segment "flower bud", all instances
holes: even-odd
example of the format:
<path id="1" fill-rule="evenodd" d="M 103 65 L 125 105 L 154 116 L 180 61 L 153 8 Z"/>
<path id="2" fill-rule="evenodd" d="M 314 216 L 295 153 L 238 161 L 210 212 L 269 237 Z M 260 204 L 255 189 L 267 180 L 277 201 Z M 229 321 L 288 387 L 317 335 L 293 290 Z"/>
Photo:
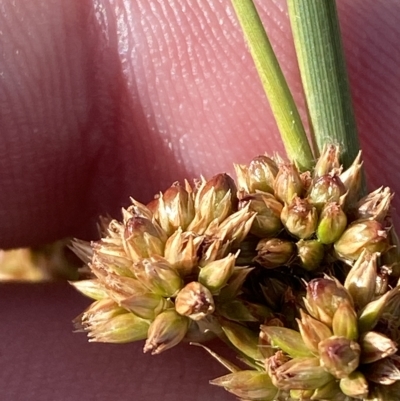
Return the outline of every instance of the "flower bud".
<path id="1" fill-rule="evenodd" d="M 146 342 L 144 348 L 144 353 L 151 351 L 152 354 L 158 354 L 167 349 L 171 348 L 179 343 L 185 336 L 189 326 L 189 320 L 187 317 L 179 315 L 174 309 L 168 309 L 159 314 L 151 324 L 149 328 Z"/>
<path id="2" fill-rule="evenodd" d="M 169 236 L 180 227 L 184 231 L 194 217 L 194 202 L 191 193 L 188 193 L 186 189 L 179 185 L 179 183 L 175 183 L 162 194 L 159 196 L 156 215 L 160 225 Z"/>
<path id="3" fill-rule="evenodd" d="M 320 265 L 323 259 L 324 255 L 324 247 L 322 243 L 316 240 L 301 240 L 296 243 L 298 256 L 301 262 L 301 265 L 303 269 L 310 271 L 316 270 Z"/>
<path id="4" fill-rule="evenodd" d="M 357 315 L 353 307 L 348 303 L 341 303 L 334 314 L 332 324 L 332 328 L 334 336 L 339 336 L 344 337 L 350 340 L 357 340 L 358 336 L 358 326 Z"/>
<path id="5" fill-rule="evenodd" d="M 159 295 L 150 293 L 139 293 L 126 298 L 119 303 L 124 308 L 130 311 L 136 315 L 144 319 L 148 319 L 152 320 L 160 313 L 165 309 L 173 307 L 172 302 L 164 298 Z"/>
<path id="6" fill-rule="evenodd" d="M 298 358 L 309 357 L 313 356 L 311 347 L 310 349 L 307 343 L 303 340 L 302 335 L 298 332 L 294 330 L 288 328 L 275 326 L 271 326 L 261 325 L 260 330 L 261 328 L 260 336 L 266 341 L 273 347 L 279 347 L 283 351 L 288 354 L 293 358 Z"/>
<path id="7" fill-rule="evenodd" d="M 69 283 L 72 285 L 80 292 L 84 295 L 92 299 L 96 300 L 100 300 L 108 296 L 107 292 L 101 284 L 98 279 L 89 279 L 87 280 L 81 280 Z"/>
<path id="8" fill-rule="evenodd" d="M 274 193 L 278 200 L 289 204 L 295 196 L 301 196 L 304 190 L 302 180 L 298 171 L 294 164 L 282 164 L 279 166 L 279 170 L 275 178 L 274 187 Z"/>
<path id="9" fill-rule="evenodd" d="M 345 186 L 337 175 L 333 174 L 328 174 L 318 178 L 312 185 L 309 191 L 309 195 L 308 195 L 310 202 L 316 206 L 319 210 L 323 207 L 325 203 L 330 202 L 341 203 L 341 198 L 346 192 Z"/>
<path id="10" fill-rule="evenodd" d="M 387 232 L 382 224 L 374 220 L 365 220 L 363 221 L 356 221 L 347 228 L 339 239 L 335 242 L 334 247 L 339 258 L 345 261 L 350 260 L 356 260 L 365 248 L 370 252 L 383 252 L 388 249 Z"/>
<path id="11" fill-rule="evenodd" d="M 288 391 L 292 389 L 307 390 L 315 389 L 324 385 L 331 381 L 334 378 L 327 372 L 324 369 L 319 363 L 319 359 L 310 357 L 308 358 L 295 358 L 290 360 L 271 372 L 272 373 L 271 378 L 274 385 L 280 389 Z"/>
<path id="12" fill-rule="evenodd" d="M 318 178 L 325 175 L 329 174 L 333 170 L 337 170 L 340 168 L 340 164 L 339 160 L 340 152 L 339 146 L 331 144 L 324 144 L 321 154 L 315 166 L 313 174 L 315 178 Z"/>
<path id="13" fill-rule="evenodd" d="M 367 195 L 358 202 L 356 206 L 356 219 L 371 219 L 376 220 L 380 222 L 384 221 L 389 211 L 392 199 L 394 195 L 391 193 L 390 188 L 386 187 L 385 188 L 381 187 Z"/>
<path id="14" fill-rule="evenodd" d="M 256 400 L 271 401 L 275 400 L 278 390 L 272 383 L 267 373 L 254 370 L 244 370 L 242 371 L 237 371 L 210 381 L 211 384 L 223 387 L 229 392 L 242 399 L 251 400 Z"/>
<path id="15" fill-rule="evenodd" d="M 335 377 L 340 379 L 347 376 L 359 366 L 360 356 L 361 350 L 359 344 L 344 337 L 337 336 L 333 336 L 320 342 L 318 346 L 319 354 L 321 365 L 324 369 Z"/>
<path id="16" fill-rule="evenodd" d="M 368 395 L 369 390 L 368 387 L 368 383 L 364 375 L 360 371 L 355 371 L 347 377 L 341 379 L 339 385 L 343 393 L 350 397 L 361 399 L 365 399 Z"/>
<path id="17" fill-rule="evenodd" d="M 130 255 L 133 262 L 137 262 L 144 258 L 150 257 L 154 255 L 162 255 L 164 250 L 164 245 L 167 239 L 166 233 L 155 223 L 152 222 L 147 218 L 135 216 L 127 221 L 124 234 L 124 239 L 123 243 L 127 254 Z"/>
<path id="18" fill-rule="evenodd" d="M 285 204 L 281 213 L 281 219 L 285 227 L 289 233 L 302 239 L 306 239 L 313 235 L 317 227 L 318 219 L 317 209 L 306 199 L 302 199 L 298 197 L 295 197 L 290 204 Z"/>
<path id="19" fill-rule="evenodd" d="M 347 218 L 341 207 L 338 203 L 332 202 L 326 203 L 321 212 L 316 233 L 319 240 L 324 244 L 329 244 L 333 243 L 338 240 L 344 231 L 346 227 L 347 223 Z"/>
<path id="20" fill-rule="evenodd" d="M 311 400 L 320 400 L 341 401 L 348 401 L 347 397 L 344 396 L 340 389 L 339 385 L 336 380 L 331 380 L 331 381 L 324 385 L 315 389 L 313 394 L 311 398 Z"/>
<path id="21" fill-rule="evenodd" d="M 269 237 L 274 235 L 282 229 L 282 225 L 280 217 L 282 209 L 282 205 L 273 195 L 266 193 L 257 193 L 252 195 L 246 196 L 239 201 L 239 208 L 243 208 L 244 206 L 249 205 L 249 211 L 256 212 L 257 214 L 253 222 L 250 232 L 255 235 L 261 238 Z"/>
<path id="22" fill-rule="evenodd" d="M 390 358 L 385 358 L 364 366 L 363 371 L 367 379 L 372 382 L 386 386 L 388 386 L 400 381 L 400 371 L 398 361 L 389 357 Z M 382 400 L 386 401 L 386 398 L 382 399 Z"/>
<path id="23" fill-rule="evenodd" d="M 254 260 L 263 266 L 268 268 L 272 268 L 288 264 L 292 258 L 295 250 L 295 246 L 293 242 L 276 238 L 271 239 L 264 239 L 260 240 L 256 248 L 256 250 L 259 252 Z"/>
<path id="24" fill-rule="evenodd" d="M 213 313 L 215 308 L 213 297 L 210 291 L 205 286 L 198 282 L 191 282 L 181 289 L 177 295 L 175 301 L 175 310 L 181 315 L 186 316 L 194 320 L 201 320 L 206 316 Z"/>
<path id="25" fill-rule="evenodd" d="M 332 336 L 332 331 L 324 324 L 308 315 L 302 310 L 300 310 L 301 320 L 296 319 L 298 324 L 300 333 L 303 340 L 308 349 L 314 354 L 317 355 L 318 353 L 318 344 L 323 340 L 327 338 Z"/>
<path id="26" fill-rule="evenodd" d="M 168 239 L 165 245 L 164 257 L 171 265 L 174 269 L 180 273 L 182 277 L 184 277 L 192 273 L 193 269 L 197 266 L 199 249 L 204 239 L 204 236 L 197 236 L 191 232 L 182 232 L 182 228 L 178 228 Z"/>
<path id="27" fill-rule="evenodd" d="M 386 305 L 393 299 L 397 298 L 400 294 L 400 287 L 397 286 L 375 300 L 370 302 L 363 308 L 359 314 L 359 318 L 358 322 L 359 328 L 359 332 L 361 333 L 372 330 L 375 326 L 379 320 L 385 310 Z"/>
<path id="28" fill-rule="evenodd" d="M 352 307 L 353 303 L 350 295 L 347 291 L 337 280 L 323 278 L 319 279 L 314 279 L 308 283 L 306 297 L 304 301 L 307 311 L 315 318 L 326 324 L 329 327 L 331 327 L 334 314 L 341 304 L 346 303 Z"/>
<path id="29" fill-rule="evenodd" d="M 200 269 L 199 278 L 199 282 L 208 288 L 213 294 L 217 294 L 223 286 L 225 286 L 232 274 L 234 269 L 236 257 L 232 254 L 230 254 L 222 259 L 217 260 L 209 263 Z"/>
<path id="30" fill-rule="evenodd" d="M 291 401 L 292 400 L 307 400 L 311 399 L 310 397 L 314 394 L 315 390 L 303 390 L 291 389 L 289 393 Z"/>
<path id="31" fill-rule="evenodd" d="M 350 206 L 354 205 L 359 199 L 361 190 L 362 182 L 362 168 L 361 155 L 361 151 L 360 151 L 350 167 L 346 170 L 340 174 L 339 178 L 343 183 L 346 189 L 347 194 L 346 199 L 346 204 Z"/>
<path id="32" fill-rule="evenodd" d="M 364 249 L 350 270 L 346 277 L 344 284 L 345 287 L 352 296 L 355 306 L 360 309 L 373 299 L 375 292 L 375 285 L 377 277 L 377 261 L 378 253 L 371 253 L 365 249 Z"/>
<path id="33" fill-rule="evenodd" d="M 361 348 L 361 363 L 368 364 L 387 357 L 396 353 L 397 351 L 397 347 L 396 343 L 389 338 L 383 334 L 373 331 L 369 331 L 362 335 L 359 341 Z"/>
<path id="34" fill-rule="evenodd" d="M 275 162 L 270 158 L 266 156 L 258 156 L 251 161 L 249 166 L 238 165 L 234 165 L 238 179 L 238 185 L 240 189 L 244 189 L 248 193 L 254 193 L 258 191 L 273 193 L 273 184 L 278 171 L 278 168 Z"/>
<path id="35" fill-rule="evenodd" d="M 219 223 L 223 221 L 232 211 L 236 205 L 236 187 L 232 178 L 226 174 L 217 174 L 208 181 L 204 181 L 199 189 L 195 198 L 195 208 L 196 212 L 194 220 L 187 226 L 187 231 L 193 231 L 199 234 L 203 234 L 211 222 L 215 220 Z"/>
<path id="36" fill-rule="evenodd" d="M 174 268 L 162 257 L 153 257 L 148 259 L 144 259 L 139 263 L 135 264 L 134 268 L 136 276 L 142 283 L 145 286 L 153 293 L 166 297 L 174 297 L 182 287 L 183 282 L 180 276 Z"/>
<path id="37" fill-rule="evenodd" d="M 149 321 L 136 316 L 120 307 L 114 302 L 108 299 L 105 299 L 94 303 L 81 315 L 81 323 L 77 326 L 88 332 L 89 342 L 123 343 L 145 339 L 149 325 Z"/>

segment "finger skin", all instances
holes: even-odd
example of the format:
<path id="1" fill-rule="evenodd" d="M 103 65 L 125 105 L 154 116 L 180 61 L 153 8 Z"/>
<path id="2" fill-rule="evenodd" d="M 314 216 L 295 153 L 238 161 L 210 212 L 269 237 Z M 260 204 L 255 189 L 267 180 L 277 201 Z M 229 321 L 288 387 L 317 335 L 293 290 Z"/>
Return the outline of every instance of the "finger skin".
<path id="1" fill-rule="evenodd" d="M 276 127 L 232 10 L 227 0 L 214 1 L 160 2 L 151 0 L 73 1 L 69 2 L 37 0 L 30 2 L 1 0 L 4 11 L 0 17 L 4 41 L 0 66 L 2 84 L 0 90 L 1 141 L 0 176 L 0 245 L 6 247 L 47 241 L 66 235 L 93 237 L 96 217 L 101 213 L 117 213 L 121 205 L 127 204 L 130 194 L 144 202 L 174 181 L 225 171 L 232 172 L 231 161 L 243 163 L 258 153 L 282 150 Z M 388 185 L 397 190 L 399 165 L 397 136 L 400 126 L 398 91 L 400 85 L 397 12 L 400 6 L 396 1 L 355 1 L 350 3 L 343 0 L 338 3 L 351 84 L 367 173 L 372 187 Z M 261 14 L 303 116 L 305 112 L 286 12 L 283 1 L 258 2 Z"/>

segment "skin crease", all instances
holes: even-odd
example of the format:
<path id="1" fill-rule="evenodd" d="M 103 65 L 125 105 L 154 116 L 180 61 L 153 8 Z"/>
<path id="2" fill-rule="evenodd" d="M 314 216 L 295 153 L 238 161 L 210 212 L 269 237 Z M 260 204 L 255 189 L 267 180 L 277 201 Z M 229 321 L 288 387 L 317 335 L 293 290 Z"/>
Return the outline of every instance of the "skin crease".
<path id="1" fill-rule="evenodd" d="M 231 162 L 245 163 L 258 153 L 282 151 L 278 132 L 228 0 L 171 0 L 167 2 L 152 0 L 69 1 L 53 0 L 14 1 L 0 0 L 1 51 L 0 64 L 0 220 L 0 246 L 4 248 L 41 243 L 68 235 L 93 239 L 96 217 L 102 213 L 115 214 L 132 196 L 144 202 L 176 180 L 232 170 Z M 69 321 L 89 303 L 68 288 L 51 285 L 41 289 L 18 286 L 4 286 L 2 301 L 7 306 L 1 344 L 7 344 L 0 352 L 0 385 L 7 393 L 4 399 L 17 400 L 76 399 L 85 390 L 88 400 L 172 400 L 183 395 L 180 380 L 184 380 L 185 400 L 228 400 L 234 397 L 206 385 L 207 380 L 223 374 L 223 370 L 197 349 L 172 350 L 158 357 L 141 356 L 140 345 L 115 346 L 87 344 L 83 335 L 71 335 Z M 398 93 L 400 86 L 400 52 L 398 48 L 400 3 L 395 0 L 340 0 L 338 7 L 356 115 L 367 175 L 371 188 L 386 184 L 398 192 L 400 108 Z M 284 1 L 257 1 L 262 17 L 304 118 L 305 112 Z M 399 199 L 394 202 L 399 210 Z"/>

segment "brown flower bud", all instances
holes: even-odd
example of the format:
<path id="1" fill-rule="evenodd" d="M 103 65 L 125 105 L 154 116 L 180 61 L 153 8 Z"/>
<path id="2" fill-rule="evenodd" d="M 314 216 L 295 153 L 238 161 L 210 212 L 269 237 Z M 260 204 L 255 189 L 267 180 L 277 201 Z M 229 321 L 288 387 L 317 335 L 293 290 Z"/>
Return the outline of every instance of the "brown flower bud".
<path id="1" fill-rule="evenodd" d="M 333 243 L 338 240 L 344 231 L 346 227 L 347 223 L 347 218 L 341 207 L 338 203 L 332 202 L 327 202 L 324 206 L 321 212 L 316 233 L 319 240 L 324 244 L 329 244 Z"/>
<path id="2" fill-rule="evenodd" d="M 276 197 L 283 202 L 289 204 L 295 196 L 301 196 L 304 190 L 302 180 L 298 171 L 294 164 L 282 164 L 279 166 L 279 170 L 275 178 L 274 187 L 274 192 Z"/>
<path id="3" fill-rule="evenodd" d="M 163 257 L 154 257 L 142 260 L 141 262 L 134 265 L 134 269 L 136 276 L 141 283 L 153 293 L 166 297 L 174 297 L 182 287 L 183 281 L 178 273 Z"/>
<path id="4" fill-rule="evenodd" d="M 361 151 L 360 151 L 349 168 L 340 174 L 339 178 L 343 183 L 346 189 L 347 194 L 346 199 L 346 205 L 352 206 L 359 200 L 360 196 L 361 189 L 362 183 L 362 170 Z"/>
<path id="5" fill-rule="evenodd" d="M 146 218 L 135 216 L 127 221 L 124 234 L 124 239 L 123 244 L 127 254 L 130 256 L 133 262 L 137 262 L 144 258 L 150 257 L 154 255 L 162 255 L 164 250 L 164 245 L 167 239 L 167 235 L 157 224 Z"/>
<path id="6" fill-rule="evenodd" d="M 167 349 L 171 348 L 179 343 L 186 335 L 189 325 L 189 320 L 187 317 L 179 315 L 174 309 L 168 309 L 159 314 L 151 324 L 149 328 L 146 342 L 144 348 L 144 352 L 149 352 L 150 350 L 152 354 L 158 354 Z"/>
<path id="7" fill-rule="evenodd" d="M 339 239 L 335 242 L 334 247 L 339 258 L 345 261 L 352 260 L 356 260 L 360 255 L 364 248 L 371 252 L 383 252 L 388 249 L 389 246 L 387 238 L 387 232 L 382 224 L 374 220 L 364 220 L 362 221 L 356 221 L 347 228 Z"/>
<path id="8" fill-rule="evenodd" d="M 377 275 L 377 261 L 378 253 L 371 253 L 364 248 L 356 261 L 347 275 L 344 284 L 345 287 L 351 295 L 354 301 L 355 307 L 361 309 L 374 298 L 375 290 Z"/>
<path id="9" fill-rule="evenodd" d="M 318 268 L 323 260 L 324 254 L 324 247 L 322 243 L 316 240 L 301 240 L 296 243 L 298 256 L 301 262 L 301 265 L 305 270 L 312 271 Z"/>
<path id="10" fill-rule="evenodd" d="M 335 202 L 340 204 L 342 196 L 347 192 L 344 185 L 340 179 L 336 174 L 329 174 L 320 177 L 314 182 L 309 190 L 309 196 L 310 202 L 320 209 L 328 202 Z"/>
<path id="11" fill-rule="evenodd" d="M 340 154 L 340 150 L 339 146 L 331 144 L 324 144 L 321 154 L 316 164 L 313 172 L 314 178 L 318 178 L 322 176 L 326 175 L 333 171 L 339 170 L 340 166 L 339 158 Z"/>
<path id="12" fill-rule="evenodd" d="M 392 199 L 394 195 L 388 187 L 381 187 L 367 195 L 358 202 L 356 206 L 356 219 L 371 219 L 376 220 L 380 222 L 384 221 L 389 211 Z"/>
<path id="13" fill-rule="evenodd" d="M 372 382 L 386 386 L 388 386 L 400 381 L 400 374 L 399 363 L 397 359 L 392 358 L 388 357 L 366 365 L 363 367 L 363 371 L 367 379 Z M 383 398 L 382 400 L 386 401 L 388 398 Z"/>
<path id="14" fill-rule="evenodd" d="M 239 209 L 249 204 L 249 211 L 256 212 L 257 214 L 253 222 L 250 232 L 255 235 L 261 238 L 269 237 L 274 235 L 282 229 L 282 225 L 280 217 L 282 209 L 282 205 L 273 195 L 266 193 L 258 193 L 246 196 L 239 201 Z"/>
<path id="15" fill-rule="evenodd" d="M 344 337 L 337 336 L 333 336 L 320 342 L 318 346 L 319 354 L 321 365 L 325 370 L 337 378 L 344 378 L 354 371 L 359 365 L 361 350 L 359 344 Z"/>
<path id="16" fill-rule="evenodd" d="M 328 327 L 332 327 L 332 322 L 334 314 L 341 304 L 346 303 L 352 306 L 353 302 L 350 295 L 347 291 L 336 279 L 319 278 L 321 279 L 314 279 L 308 283 L 306 297 L 304 301 L 307 311 L 315 318 L 326 324 Z"/>
<path id="17" fill-rule="evenodd" d="M 368 364 L 387 357 L 396 353 L 397 351 L 397 344 L 385 335 L 374 331 L 369 331 L 362 335 L 359 341 L 361 348 L 361 363 Z"/>
<path id="18" fill-rule="evenodd" d="M 281 213 L 281 219 L 285 227 L 289 233 L 299 238 L 304 239 L 308 238 L 314 234 L 317 227 L 318 219 L 318 214 L 316 208 L 306 199 L 302 199 L 298 197 L 295 197 L 290 204 L 285 204 Z"/>
<path id="19" fill-rule="evenodd" d="M 181 315 L 186 316 L 194 320 L 201 320 L 206 316 L 213 313 L 215 308 L 213 297 L 210 291 L 205 286 L 198 282 L 191 282 L 181 289 L 177 295 L 175 301 L 175 310 Z"/>
<path id="20" fill-rule="evenodd" d="M 327 338 L 332 336 L 332 331 L 324 324 L 308 315 L 302 310 L 300 309 L 301 319 L 296 319 L 298 324 L 300 333 L 302 338 L 304 342 L 308 348 L 313 354 L 318 355 L 318 344 L 323 340 Z"/>
<path id="21" fill-rule="evenodd" d="M 194 217 L 194 201 L 191 193 L 188 193 L 186 189 L 179 185 L 179 183 L 175 183 L 162 194 L 159 196 L 156 215 L 160 225 L 169 236 L 180 227 L 184 231 Z"/>
<path id="22" fill-rule="evenodd" d="M 263 266 L 268 268 L 272 268 L 284 265 L 289 263 L 293 256 L 295 250 L 295 246 L 293 242 L 276 238 L 270 239 L 264 239 L 260 240 L 256 248 L 258 254 L 255 259 L 255 261 Z"/>

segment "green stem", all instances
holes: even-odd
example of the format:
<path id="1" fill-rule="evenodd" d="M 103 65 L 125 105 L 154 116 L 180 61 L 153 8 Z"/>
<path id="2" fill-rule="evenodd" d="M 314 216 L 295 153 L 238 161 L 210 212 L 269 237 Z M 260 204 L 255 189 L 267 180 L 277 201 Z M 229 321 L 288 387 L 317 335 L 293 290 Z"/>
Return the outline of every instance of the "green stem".
<path id="1" fill-rule="evenodd" d="M 300 170 L 307 170 L 312 168 L 314 160 L 311 149 L 296 106 L 280 67 L 252 0 L 232 0 L 233 5 L 247 42 L 256 67 L 276 120 L 288 157 L 298 166 Z"/>
<path id="2" fill-rule="evenodd" d="M 342 152 L 342 162 L 345 168 L 349 166 L 356 156 L 360 148 L 358 140 L 356 126 L 346 68 L 336 7 L 335 0 L 288 0 L 289 13 L 300 71 L 306 98 L 312 133 L 315 137 L 313 141 L 314 152 L 317 156 L 325 143 L 340 144 Z"/>

